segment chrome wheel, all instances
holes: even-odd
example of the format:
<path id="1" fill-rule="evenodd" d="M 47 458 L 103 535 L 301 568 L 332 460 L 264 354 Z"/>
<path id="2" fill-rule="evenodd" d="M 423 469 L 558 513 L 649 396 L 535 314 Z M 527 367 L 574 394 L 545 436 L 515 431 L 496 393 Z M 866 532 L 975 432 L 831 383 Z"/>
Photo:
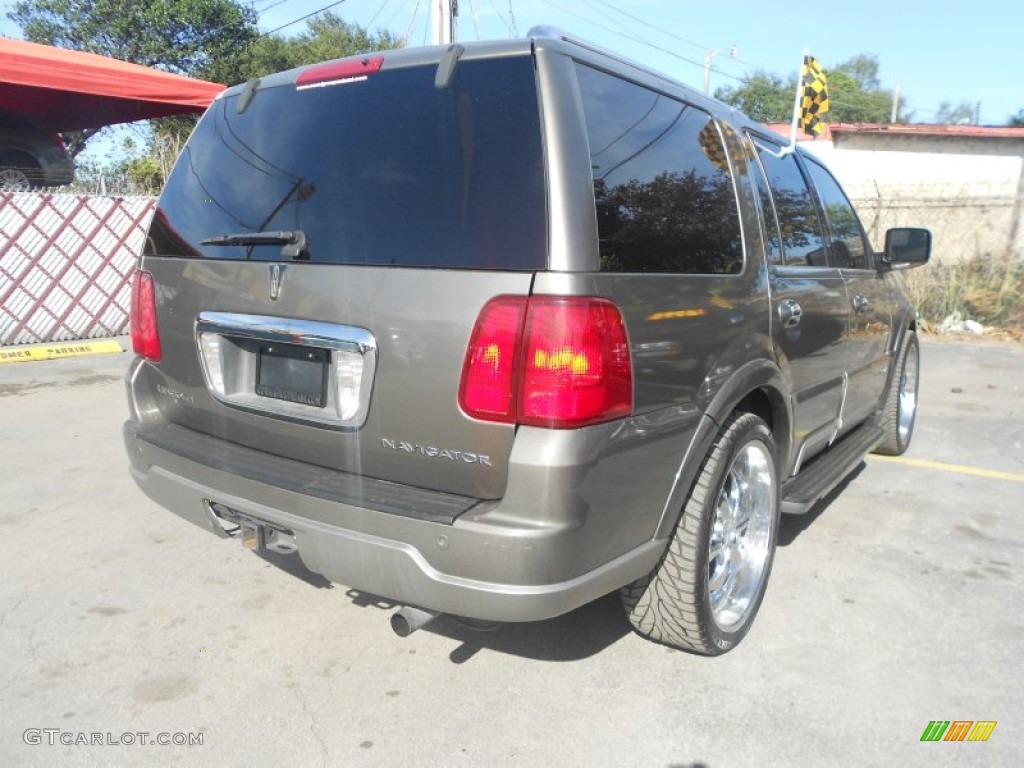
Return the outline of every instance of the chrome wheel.
<path id="1" fill-rule="evenodd" d="M 917 404 L 918 375 L 919 365 L 918 348 L 915 344 L 908 347 L 904 362 L 898 398 L 898 432 L 900 442 L 904 444 L 908 442 L 913 429 Z"/>
<path id="2" fill-rule="evenodd" d="M 23 192 L 30 191 L 32 186 L 29 178 L 22 169 L 14 168 L 4 168 L 0 170 L 0 191 L 13 192 Z"/>
<path id="3" fill-rule="evenodd" d="M 773 537 L 772 527 L 776 518 L 775 467 L 768 447 L 756 439 L 744 446 L 736 455 L 727 473 L 715 506 L 708 552 L 708 594 L 713 619 L 721 631 L 731 631 L 742 625 L 756 606 L 770 562 Z"/>
<path id="4" fill-rule="evenodd" d="M 913 433 L 918 402 L 918 394 L 920 355 L 916 334 L 913 329 L 908 329 L 901 348 L 894 362 L 891 377 L 886 389 L 884 402 L 880 415 L 880 423 L 883 435 L 874 452 L 886 455 L 901 455 L 908 449 Z"/>
<path id="5" fill-rule="evenodd" d="M 779 488 L 774 435 L 763 418 L 747 411 L 732 413 L 712 441 L 662 559 L 651 573 L 622 588 L 622 600 L 631 624 L 639 634 L 672 647 L 707 655 L 720 655 L 734 648 L 748 633 L 764 597 L 771 569 L 779 520 Z"/>

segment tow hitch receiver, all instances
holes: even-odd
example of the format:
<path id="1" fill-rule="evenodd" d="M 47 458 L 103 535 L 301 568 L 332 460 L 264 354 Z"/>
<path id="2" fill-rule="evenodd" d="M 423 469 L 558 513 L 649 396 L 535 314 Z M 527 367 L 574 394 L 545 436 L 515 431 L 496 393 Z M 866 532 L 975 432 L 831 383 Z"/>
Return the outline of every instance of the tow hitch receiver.
<path id="1" fill-rule="evenodd" d="M 256 552 L 261 552 L 266 550 L 266 540 L 265 529 L 260 525 L 250 520 L 243 520 L 240 525 L 240 535 L 243 547 Z"/>
<path id="2" fill-rule="evenodd" d="M 244 548 L 258 553 L 273 552 L 280 554 L 290 554 L 296 552 L 298 548 L 293 531 L 255 518 L 217 502 L 205 500 L 204 507 L 211 518 L 211 524 L 214 530 L 223 536 L 239 538 Z"/>

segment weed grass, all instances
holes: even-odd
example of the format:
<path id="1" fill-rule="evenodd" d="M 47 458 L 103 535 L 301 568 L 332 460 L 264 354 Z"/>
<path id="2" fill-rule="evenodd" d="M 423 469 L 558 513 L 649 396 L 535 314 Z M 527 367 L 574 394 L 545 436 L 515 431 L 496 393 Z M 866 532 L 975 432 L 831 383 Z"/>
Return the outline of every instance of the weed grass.
<path id="1" fill-rule="evenodd" d="M 961 318 L 975 320 L 985 325 L 1024 331 L 1024 262 L 1014 258 L 998 259 L 978 259 L 949 264 L 933 264 L 903 273 L 908 295 L 915 304 L 919 320 L 928 328 L 937 329 L 945 318 L 958 313 Z"/>

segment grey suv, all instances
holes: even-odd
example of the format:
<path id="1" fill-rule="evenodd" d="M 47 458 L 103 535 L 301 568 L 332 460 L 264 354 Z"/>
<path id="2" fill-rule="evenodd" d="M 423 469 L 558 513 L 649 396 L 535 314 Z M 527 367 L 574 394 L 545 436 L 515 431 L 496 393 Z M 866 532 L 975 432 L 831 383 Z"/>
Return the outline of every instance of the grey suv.
<path id="1" fill-rule="evenodd" d="M 636 632 L 665 644 L 705 654 L 725 653 L 746 634 L 765 594 L 781 512 L 806 512 L 872 450 L 900 454 L 911 440 L 919 369 L 914 315 L 894 270 L 928 260 L 930 236 L 926 230 L 891 230 L 883 254 L 874 253 L 847 198 L 824 166 L 750 120 L 678 83 L 550 30 L 533 30 L 529 39 L 394 51 L 319 64 L 249 82 L 221 94 L 197 126 L 161 196 L 135 277 L 131 323 L 136 358 L 128 375 L 130 418 L 123 429 L 134 477 L 147 495 L 188 520 L 258 551 L 296 554 L 308 568 L 336 582 L 404 604 L 391 622 L 402 635 L 441 612 L 491 622 L 553 618 L 617 589 Z"/>

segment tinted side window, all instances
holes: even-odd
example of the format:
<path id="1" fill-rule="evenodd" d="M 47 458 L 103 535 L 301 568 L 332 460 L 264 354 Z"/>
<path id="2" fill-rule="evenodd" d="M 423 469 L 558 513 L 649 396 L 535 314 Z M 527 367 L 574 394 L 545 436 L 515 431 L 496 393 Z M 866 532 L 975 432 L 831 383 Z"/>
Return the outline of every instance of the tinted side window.
<path id="1" fill-rule="evenodd" d="M 602 270 L 618 272 L 671 272 L 717 274 L 736 273 L 742 269 L 742 244 L 735 192 L 719 129 L 706 112 L 648 89 L 579 64 L 577 70 L 587 126 L 596 201 Z"/>
<path id="2" fill-rule="evenodd" d="M 778 157 L 776 148 L 769 149 L 757 144 L 759 158 L 768 183 L 778 222 L 778 231 L 769 226 L 769 239 L 777 259 L 781 245 L 781 262 L 789 266 L 829 266 L 827 245 L 810 190 L 793 154 Z"/>
<path id="3" fill-rule="evenodd" d="M 832 237 L 832 253 L 835 264 L 842 268 L 868 269 L 872 267 L 871 253 L 855 210 L 839 185 L 827 170 L 813 162 L 807 162 L 806 165 L 819 196 Z"/>

